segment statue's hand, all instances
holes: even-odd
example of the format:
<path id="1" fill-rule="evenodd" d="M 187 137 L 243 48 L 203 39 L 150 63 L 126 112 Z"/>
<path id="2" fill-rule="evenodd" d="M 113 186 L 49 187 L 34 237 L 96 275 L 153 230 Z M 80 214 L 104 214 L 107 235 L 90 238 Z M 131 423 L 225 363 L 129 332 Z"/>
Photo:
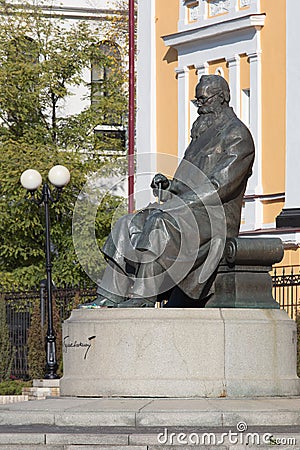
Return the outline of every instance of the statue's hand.
<path id="1" fill-rule="evenodd" d="M 169 188 L 170 184 L 170 182 L 166 176 L 160 173 L 159 173 L 155 175 L 151 183 L 151 188 L 156 190 L 160 188 L 163 190 L 165 190 Z"/>

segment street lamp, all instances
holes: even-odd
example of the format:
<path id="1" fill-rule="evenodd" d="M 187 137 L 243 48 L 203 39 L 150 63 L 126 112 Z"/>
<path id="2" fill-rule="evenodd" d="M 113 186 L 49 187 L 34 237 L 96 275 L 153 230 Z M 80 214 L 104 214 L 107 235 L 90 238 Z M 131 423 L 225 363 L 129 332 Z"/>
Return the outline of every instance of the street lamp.
<path id="1" fill-rule="evenodd" d="M 55 336 L 53 326 L 52 288 L 52 269 L 50 247 L 50 226 L 49 203 L 55 203 L 59 201 L 63 187 L 69 183 L 70 179 L 70 174 L 68 169 L 61 165 L 56 165 L 49 170 L 48 178 L 51 183 L 56 189 L 54 197 L 48 184 L 44 182 L 41 196 L 36 196 L 36 190 L 42 185 L 42 178 L 39 172 L 33 169 L 29 169 L 23 172 L 20 179 L 22 186 L 30 192 L 32 201 L 38 205 L 44 204 L 45 214 L 46 242 L 45 250 L 46 262 L 47 290 L 48 321 L 47 325 L 46 346 L 46 379 L 55 379 L 59 378 L 56 372 L 57 369 Z"/>

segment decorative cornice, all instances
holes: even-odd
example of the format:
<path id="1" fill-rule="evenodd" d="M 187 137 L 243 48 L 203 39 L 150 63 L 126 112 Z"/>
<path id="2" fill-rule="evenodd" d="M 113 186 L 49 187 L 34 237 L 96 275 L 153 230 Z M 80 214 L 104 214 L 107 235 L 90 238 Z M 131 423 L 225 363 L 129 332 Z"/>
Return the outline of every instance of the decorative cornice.
<path id="1" fill-rule="evenodd" d="M 239 55 L 235 55 L 233 56 L 226 59 L 226 60 L 229 66 L 235 66 L 239 64 L 240 62 L 240 57 Z"/>
<path id="2" fill-rule="evenodd" d="M 175 68 L 175 73 L 179 76 L 185 76 L 189 71 L 188 67 L 184 66 L 186 67 L 179 67 Z"/>
<path id="3" fill-rule="evenodd" d="M 122 15 L 124 16 L 128 15 L 128 11 L 124 10 L 120 10 L 105 8 L 100 9 L 98 8 L 80 7 L 48 5 L 40 5 L 41 10 L 45 16 L 57 16 L 62 17 L 68 19 L 74 19 L 99 20 L 110 20 L 110 17 L 118 15 Z M 13 6 L 21 9 L 29 13 L 33 10 L 30 6 L 24 5 L 21 3 L 14 3 Z"/>
<path id="4" fill-rule="evenodd" d="M 251 29 L 255 30 L 264 26 L 266 14 L 258 14 L 256 15 L 248 15 L 229 20 L 225 20 L 217 24 L 207 25 L 183 31 L 162 37 L 166 46 L 175 47 L 175 48 L 191 44 L 200 40 L 207 40 L 221 36 L 226 34 L 235 33 Z"/>
<path id="5" fill-rule="evenodd" d="M 201 71 L 205 70 L 209 68 L 209 64 L 207 62 L 203 62 L 205 63 L 195 64 L 195 68 L 197 71 Z"/>
<path id="6" fill-rule="evenodd" d="M 261 52 L 262 54 L 261 50 L 259 51 L 254 52 L 250 53 L 247 53 L 247 57 L 253 62 L 258 61 L 261 59 Z"/>
<path id="7" fill-rule="evenodd" d="M 184 6 L 190 7 L 193 6 L 198 6 L 199 4 L 199 0 L 184 0 L 185 4 L 184 2 Z"/>

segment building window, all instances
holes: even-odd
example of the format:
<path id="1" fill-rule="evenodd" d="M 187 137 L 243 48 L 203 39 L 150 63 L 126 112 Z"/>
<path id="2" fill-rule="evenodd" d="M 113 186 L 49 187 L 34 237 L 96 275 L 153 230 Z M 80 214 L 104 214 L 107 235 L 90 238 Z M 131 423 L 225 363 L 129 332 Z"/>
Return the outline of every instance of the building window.
<path id="1" fill-rule="evenodd" d="M 119 48 L 115 43 L 108 41 L 102 41 L 95 49 L 94 57 L 91 63 L 91 103 L 98 112 L 99 122 L 98 126 L 94 129 L 95 141 L 96 147 L 103 153 L 107 155 L 112 154 L 121 153 L 125 151 L 126 131 L 124 125 L 124 119 L 122 113 L 122 108 L 124 104 L 122 80 L 121 55 Z"/>
<path id="2" fill-rule="evenodd" d="M 97 47 L 91 65 L 91 100 L 92 104 L 97 104 L 102 97 L 106 97 L 112 95 L 112 84 L 115 73 L 118 71 L 121 63 L 121 56 L 118 47 L 115 43 L 108 41 L 102 41 Z"/>
<path id="3" fill-rule="evenodd" d="M 250 6 L 250 0 L 240 0 L 240 6 L 241 8 Z"/>
<path id="4" fill-rule="evenodd" d="M 125 150 L 126 140 L 126 131 L 123 126 L 100 125 L 95 128 L 94 133 L 96 140 L 96 146 L 101 149 L 101 153 L 105 154 L 106 156 L 119 154 L 119 156 L 123 154 Z"/>
<path id="5" fill-rule="evenodd" d="M 231 5 L 231 0 L 209 0 L 209 16 L 216 16 L 216 15 L 228 13 Z"/>
<path id="6" fill-rule="evenodd" d="M 242 90 L 241 101 L 242 105 L 241 112 L 241 119 L 245 124 L 248 127 L 250 127 L 250 89 L 244 89 Z"/>

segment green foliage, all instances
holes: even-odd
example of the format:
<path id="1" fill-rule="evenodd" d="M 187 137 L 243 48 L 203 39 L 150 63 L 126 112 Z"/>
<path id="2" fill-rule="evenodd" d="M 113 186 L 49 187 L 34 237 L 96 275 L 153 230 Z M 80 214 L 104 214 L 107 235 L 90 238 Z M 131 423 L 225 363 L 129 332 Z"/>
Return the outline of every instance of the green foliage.
<path id="1" fill-rule="evenodd" d="M 31 381 L 14 380 L 10 380 L 8 381 L 4 381 L 0 382 L 0 395 L 21 395 L 22 393 L 22 389 L 25 387 L 31 387 L 32 383 Z"/>
<path id="2" fill-rule="evenodd" d="M 37 379 L 44 378 L 46 367 L 46 357 L 45 342 L 47 330 L 47 325 L 41 327 L 41 321 L 40 302 L 36 301 L 33 306 L 27 344 L 28 346 L 28 360 L 29 375 L 31 379 Z M 59 306 L 53 294 L 53 324 L 56 341 L 57 374 L 61 377 L 63 374 L 62 341 L 62 324 L 59 312 Z M 74 298 L 70 300 L 69 309 L 70 312 L 81 303 L 80 294 L 78 292 L 74 294 Z M 45 324 L 47 324 L 47 314 L 45 320 Z"/>
<path id="3" fill-rule="evenodd" d="M 40 302 L 36 301 L 34 304 L 31 316 L 31 321 L 29 330 L 28 335 L 28 339 L 27 343 L 28 347 L 28 369 L 29 375 L 31 379 L 35 379 L 44 378 L 45 372 L 46 360 L 45 345 L 46 327 L 41 327 Z"/>
<path id="4" fill-rule="evenodd" d="M 95 27 L 91 29 L 84 21 L 66 28 L 60 18 L 48 18 L 43 16 L 40 9 L 22 2 L 22 8 L 0 1 L 0 200 L 0 284 L 5 290 L 15 286 L 22 289 L 27 289 L 39 284 L 44 275 L 44 210 L 25 199 L 25 192 L 19 181 L 21 173 L 28 168 L 37 168 L 45 181 L 49 169 L 56 164 L 62 164 L 68 167 L 71 173 L 71 182 L 64 190 L 60 201 L 51 207 L 51 229 L 53 276 L 54 284 L 83 282 L 87 277 L 80 265 L 72 244 L 72 216 L 77 197 L 89 176 L 102 167 L 105 176 L 122 171 L 124 167 L 116 151 L 108 156 L 106 150 L 119 150 L 123 147 L 117 135 L 106 136 L 93 131 L 103 125 L 122 127 L 127 107 L 125 86 L 126 70 L 122 70 L 122 64 L 118 64 L 114 52 L 103 51 L 99 41 L 101 30 Z M 118 203 L 116 197 L 111 197 L 100 206 L 96 219 L 96 235 L 100 245 L 109 232 L 112 214 Z M 80 111 L 67 115 L 60 112 L 76 87 L 84 85 L 89 89 L 89 96 L 94 95 L 94 102 Z M 99 86 L 86 85 L 82 76 L 83 70 L 90 67 L 92 60 L 103 73 L 105 67 L 107 77 L 101 80 L 100 95 L 95 95 L 94 89 L 98 90 Z M 117 38 L 118 31 L 114 30 L 110 37 Z M 118 50 L 122 53 L 122 36 Z M 113 20 L 109 25 L 114 26 Z"/>
<path id="5" fill-rule="evenodd" d="M 7 324 L 6 315 L 6 305 L 4 295 L 0 295 L 0 382 L 8 380 L 10 376 L 14 355 L 14 349 L 10 342 L 9 329 Z"/>
<path id="6" fill-rule="evenodd" d="M 63 375 L 62 370 L 62 325 L 61 321 L 58 307 L 57 303 L 53 297 L 53 322 L 54 330 L 56 338 L 56 353 L 57 369 L 57 373 L 60 377 Z"/>

